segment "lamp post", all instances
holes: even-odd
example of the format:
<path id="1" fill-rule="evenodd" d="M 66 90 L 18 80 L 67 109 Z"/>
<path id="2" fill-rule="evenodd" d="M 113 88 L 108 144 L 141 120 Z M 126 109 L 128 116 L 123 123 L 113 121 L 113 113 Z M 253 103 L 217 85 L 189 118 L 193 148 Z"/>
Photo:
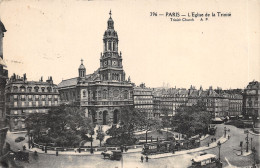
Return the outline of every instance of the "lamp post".
<path id="1" fill-rule="evenodd" d="M 255 146 L 252 150 L 253 154 L 253 160 L 254 160 L 253 164 L 253 168 L 256 168 L 256 151 Z"/>
<path id="2" fill-rule="evenodd" d="M 221 144 L 219 140 L 217 144 L 218 145 L 219 151 L 219 162 L 220 160 L 220 152 Z"/>
<path id="3" fill-rule="evenodd" d="M 91 133 L 91 146 L 90 153 L 93 154 L 93 146 L 92 142 L 93 144 L 93 139 L 94 131 L 91 131 L 90 135 Z"/>
<path id="4" fill-rule="evenodd" d="M 247 134 L 247 135 L 245 139 L 246 141 L 247 146 L 246 147 L 246 152 L 248 152 L 249 138 L 248 136 L 249 132 L 250 131 L 246 130 L 243 132 Z"/>
<path id="5" fill-rule="evenodd" d="M 251 150 L 253 150 L 252 146 L 252 142 L 253 138 L 251 136 Z"/>

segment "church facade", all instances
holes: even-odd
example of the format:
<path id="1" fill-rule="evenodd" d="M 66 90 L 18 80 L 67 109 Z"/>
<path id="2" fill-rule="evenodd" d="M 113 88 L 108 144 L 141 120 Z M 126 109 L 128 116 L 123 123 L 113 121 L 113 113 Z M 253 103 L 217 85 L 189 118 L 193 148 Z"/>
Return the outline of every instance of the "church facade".
<path id="1" fill-rule="evenodd" d="M 90 74 L 86 74 L 86 69 L 83 63 L 83 60 L 81 60 L 81 64 L 78 69 L 78 77 L 73 78 L 62 81 L 58 86 L 58 91 L 59 89 L 61 103 L 69 104 L 69 105 L 81 107 L 81 108 L 85 109 L 87 115 L 91 116 L 93 122 L 105 125 L 118 123 L 120 120 L 120 115 L 122 115 L 124 109 L 131 107 L 133 107 L 133 84 L 131 83 L 130 76 L 126 81 L 126 76 L 123 69 L 122 60 L 122 53 L 118 51 L 118 35 L 114 28 L 114 22 L 111 16 L 111 11 L 110 16 L 107 23 L 107 29 L 104 33 L 103 38 L 103 52 L 100 56 L 100 66 L 94 73 Z"/>

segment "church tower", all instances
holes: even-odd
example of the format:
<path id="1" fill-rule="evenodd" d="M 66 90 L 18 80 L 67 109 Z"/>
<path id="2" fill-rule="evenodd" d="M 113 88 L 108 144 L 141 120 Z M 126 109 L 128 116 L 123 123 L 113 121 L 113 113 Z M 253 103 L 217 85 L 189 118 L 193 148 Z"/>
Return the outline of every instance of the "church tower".
<path id="1" fill-rule="evenodd" d="M 83 59 L 81 59 L 81 64 L 78 69 L 79 74 L 79 78 L 85 78 L 86 74 L 86 69 L 84 65 L 83 64 Z"/>
<path id="2" fill-rule="evenodd" d="M 114 22 L 111 16 L 112 15 L 111 10 L 109 14 L 110 16 L 107 23 L 107 29 L 104 34 L 103 39 L 103 53 L 101 53 L 100 62 L 100 72 L 101 80 L 104 81 L 124 81 L 125 79 L 125 75 L 122 64 L 122 56 L 121 51 L 119 54 L 118 51 L 118 37 L 117 33 L 114 29 Z"/>

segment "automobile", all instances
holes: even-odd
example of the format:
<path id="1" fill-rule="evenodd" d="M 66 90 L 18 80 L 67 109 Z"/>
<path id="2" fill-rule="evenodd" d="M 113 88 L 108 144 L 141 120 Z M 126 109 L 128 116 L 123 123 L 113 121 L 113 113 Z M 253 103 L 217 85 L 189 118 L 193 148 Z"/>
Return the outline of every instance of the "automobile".
<path id="1" fill-rule="evenodd" d="M 104 156 L 105 159 L 107 157 L 111 160 L 121 160 L 122 156 L 122 152 L 118 150 L 116 151 L 111 151 L 103 152 L 100 154 Z"/>
<path id="2" fill-rule="evenodd" d="M 16 143 L 21 142 L 26 139 L 24 138 L 26 137 L 19 137 L 15 139 L 15 141 Z"/>
<path id="3" fill-rule="evenodd" d="M 202 154 L 204 155 L 197 156 L 190 161 L 192 161 L 192 165 L 187 168 L 222 168 L 222 162 L 218 159 L 217 159 L 216 155 L 212 154 Z"/>

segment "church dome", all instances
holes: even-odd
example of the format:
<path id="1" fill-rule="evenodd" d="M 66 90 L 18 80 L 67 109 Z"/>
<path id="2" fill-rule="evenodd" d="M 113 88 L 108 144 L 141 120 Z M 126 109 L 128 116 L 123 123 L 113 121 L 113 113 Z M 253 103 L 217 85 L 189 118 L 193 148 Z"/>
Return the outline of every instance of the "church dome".
<path id="1" fill-rule="evenodd" d="M 78 69 L 81 70 L 85 70 L 86 69 L 84 65 L 83 64 L 83 60 L 81 58 L 81 64 Z"/>

